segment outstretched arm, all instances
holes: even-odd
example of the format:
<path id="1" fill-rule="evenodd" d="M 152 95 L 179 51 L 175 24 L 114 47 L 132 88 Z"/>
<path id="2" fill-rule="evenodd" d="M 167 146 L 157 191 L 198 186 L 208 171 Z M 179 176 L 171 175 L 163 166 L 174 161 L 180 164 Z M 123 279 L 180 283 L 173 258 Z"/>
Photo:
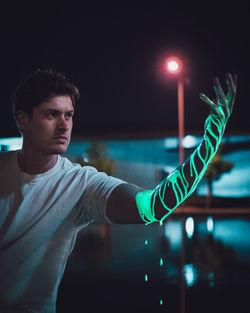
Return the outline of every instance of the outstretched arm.
<path id="1" fill-rule="evenodd" d="M 107 215 L 110 220 L 117 223 L 150 223 L 164 220 L 169 215 L 194 191 L 205 172 L 214 155 L 217 151 L 226 127 L 227 122 L 232 112 L 234 102 L 236 93 L 236 75 L 234 79 L 229 72 L 226 76 L 227 79 L 228 93 L 225 95 L 222 89 L 218 78 L 214 78 L 214 87 L 217 99 L 213 101 L 203 94 L 200 95 L 200 98 L 211 107 L 211 112 L 205 122 L 205 130 L 202 142 L 190 156 L 187 160 L 172 172 L 153 190 L 143 190 L 136 186 L 128 184 L 123 184 L 119 186 L 112 192 L 107 205 Z"/>

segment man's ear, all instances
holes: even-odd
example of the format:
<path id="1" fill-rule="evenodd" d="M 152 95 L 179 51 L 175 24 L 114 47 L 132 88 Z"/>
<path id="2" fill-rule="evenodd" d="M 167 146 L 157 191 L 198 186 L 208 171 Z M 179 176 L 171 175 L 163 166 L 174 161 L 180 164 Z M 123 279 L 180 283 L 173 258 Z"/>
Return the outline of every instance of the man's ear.
<path id="1" fill-rule="evenodd" d="M 25 129 L 27 125 L 28 119 L 28 115 L 24 112 L 20 110 L 19 109 L 16 113 L 16 118 L 17 124 L 19 128 L 21 131 L 25 130 Z"/>

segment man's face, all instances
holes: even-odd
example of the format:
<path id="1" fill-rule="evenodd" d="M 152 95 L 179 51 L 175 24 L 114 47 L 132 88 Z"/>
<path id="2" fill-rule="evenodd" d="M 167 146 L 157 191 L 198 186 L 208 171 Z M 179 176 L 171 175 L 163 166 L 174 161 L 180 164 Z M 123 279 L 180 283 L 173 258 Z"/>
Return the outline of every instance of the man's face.
<path id="1" fill-rule="evenodd" d="M 43 102 L 37 107 L 33 109 L 32 117 L 30 118 L 25 113 L 19 124 L 23 132 L 24 144 L 35 152 L 41 155 L 61 154 L 65 152 L 70 141 L 71 134 L 73 123 L 72 119 L 74 112 L 72 102 L 70 97 L 66 95 L 67 96 L 55 96 L 48 102 Z"/>

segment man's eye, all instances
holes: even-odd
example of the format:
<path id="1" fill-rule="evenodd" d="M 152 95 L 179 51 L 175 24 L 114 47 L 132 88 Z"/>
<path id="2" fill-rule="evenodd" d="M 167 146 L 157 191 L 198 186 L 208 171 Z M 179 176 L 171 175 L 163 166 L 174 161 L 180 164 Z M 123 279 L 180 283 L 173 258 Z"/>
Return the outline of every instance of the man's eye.
<path id="1" fill-rule="evenodd" d="M 73 117 L 73 113 L 71 111 L 70 113 L 68 113 L 64 116 L 69 119 Z"/>
<path id="2" fill-rule="evenodd" d="M 57 113 L 55 112 L 48 112 L 46 115 L 47 117 L 51 119 L 57 117 Z"/>

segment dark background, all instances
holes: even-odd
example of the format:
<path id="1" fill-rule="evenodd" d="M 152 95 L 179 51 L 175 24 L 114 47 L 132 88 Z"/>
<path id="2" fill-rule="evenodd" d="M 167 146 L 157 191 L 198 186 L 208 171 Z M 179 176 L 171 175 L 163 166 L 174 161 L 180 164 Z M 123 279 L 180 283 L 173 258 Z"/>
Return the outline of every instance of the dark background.
<path id="1" fill-rule="evenodd" d="M 179 55 L 184 60 L 185 78 L 185 132 L 201 132 L 204 120 L 209 109 L 199 99 L 199 93 L 204 92 L 213 99 L 212 77 L 219 76 L 225 88 L 224 75 L 227 71 L 238 74 L 238 93 L 234 113 L 228 126 L 228 132 L 243 133 L 250 131 L 248 119 L 249 106 L 247 94 L 249 87 L 248 75 L 249 59 L 249 23 L 248 8 L 239 2 L 170 2 L 148 4 L 135 2 L 131 6 L 125 2 L 110 3 L 106 2 L 76 2 L 70 1 L 66 3 L 57 1 L 28 3 L 22 1 L 16 2 L 11 1 L 2 5 L 0 22 L 1 48 L 1 89 L 0 100 L 1 106 L 0 137 L 19 136 L 12 118 L 11 95 L 14 88 L 28 75 L 39 68 L 52 67 L 70 78 L 80 88 L 81 96 L 75 119 L 74 134 L 82 137 L 99 135 L 122 134 L 133 136 L 138 133 L 145 134 L 164 134 L 177 133 L 177 92 L 176 81 L 164 73 L 163 62 L 168 55 L 173 54 Z"/>

